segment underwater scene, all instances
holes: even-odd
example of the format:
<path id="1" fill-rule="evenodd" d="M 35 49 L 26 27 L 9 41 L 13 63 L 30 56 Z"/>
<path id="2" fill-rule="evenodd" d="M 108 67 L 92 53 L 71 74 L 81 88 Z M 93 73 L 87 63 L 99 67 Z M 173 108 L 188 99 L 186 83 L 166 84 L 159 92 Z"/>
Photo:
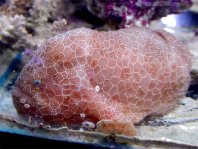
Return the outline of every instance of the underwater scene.
<path id="1" fill-rule="evenodd" d="M 114 149 L 194 149 L 198 148 L 198 15 L 198 0 L 0 0 L 0 148 L 61 148 Z"/>

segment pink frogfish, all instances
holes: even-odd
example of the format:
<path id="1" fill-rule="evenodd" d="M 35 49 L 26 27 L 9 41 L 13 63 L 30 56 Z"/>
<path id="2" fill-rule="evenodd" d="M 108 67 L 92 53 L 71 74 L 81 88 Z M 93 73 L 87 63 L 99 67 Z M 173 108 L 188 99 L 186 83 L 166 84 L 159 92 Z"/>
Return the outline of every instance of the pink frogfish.
<path id="1" fill-rule="evenodd" d="M 148 116 L 164 114 L 175 107 L 178 103 L 179 99 L 184 96 L 188 88 L 190 80 L 191 60 L 191 55 L 185 45 L 178 41 L 170 34 L 161 30 L 152 30 L 144 28 L 135 27 L 133 28 L 122 29 L 115 31 L 98 31 L 86 28 L 78 28 L 55 36 L 49 39 L 39 48 L 35 51 L 34 55 L 31 59 L 24 67 L 16 82 L 15 86 L 12 92 L 13 101 L 17 111 L 22 117 L 26 115 L 37 118 L 44 124 L 52 126 L 61 126 L 66 124 L 69 127 L 75 126 L 90 125 L 92 129 L 106 133 L 114 133 L 132 136 L 136 134 L 134 124 L 137 124 Z"/>

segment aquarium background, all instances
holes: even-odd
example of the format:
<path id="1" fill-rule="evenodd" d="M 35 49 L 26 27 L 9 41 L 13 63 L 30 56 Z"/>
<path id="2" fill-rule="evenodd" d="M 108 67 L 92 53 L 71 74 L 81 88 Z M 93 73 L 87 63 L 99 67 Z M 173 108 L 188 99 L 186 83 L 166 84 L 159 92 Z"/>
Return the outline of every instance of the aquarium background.
<path id="1" fill-rule="evenodd" d="M 114 10 L 110 9 L 104 9 L 104 11 L 111 12 L 112 15 L 105 16 L 99 11 L 106 5 L 100 0 L 59 0 L 55 1 L 51 0 L 0 0 L 0 148 L 97 148 L 121 148 L 125 149 L 132 148 L 173 148 L 197 148 L 198 146 L 198 94 L 198 4 L 198 0 L 190 1 L 191 0 L 181 1 L 182 7 L 172 7 L 172 0 L 165 1 L 170 5 L 157 7 L 156 3 L 153 2 L 147 11 L 139 7 L 130 7 L 125 4 L 129 10 L 136 10 L 142 14 L 140 16 L 126 23 L 126 16 L 122 17 L 116 14 Z M 31 57 L 32 52 L 43 43 L 44 40 L 57 34 L 79 27 L 86 27 L 99 30 L 116 30 L 120 28 L 131 27 L 134 25 L 139 25 L 148 27 L 152 29 L 163 29 L 175 35 L 177 39 L 186 44 L 189 48 L 193 56 L 193 65 L 191 73 L 191 84 L 185 98 L 181 100 L 180 106 L 172 112 L 158 118 L 151 118 L 144 121 L 137 126 L 140 134 L 136 137 L 114 136 L 94 132 L 74 130 L 67 130 L 63 128 L 55 130 L 39 129 L 26 123 L 18 117 L 15 109 L 13 105 L 10 93 L 16 79 L 23 67 Z M 153 11 L 153 14 L 142 20 L 141 17 L 148 13 L 149 9 Z M 136 15 L 129 12 L 129 16 Z M 145 2 L 142 0 L 142 5 Z M 112 5 L 110 2 L 108 5 Z"/>

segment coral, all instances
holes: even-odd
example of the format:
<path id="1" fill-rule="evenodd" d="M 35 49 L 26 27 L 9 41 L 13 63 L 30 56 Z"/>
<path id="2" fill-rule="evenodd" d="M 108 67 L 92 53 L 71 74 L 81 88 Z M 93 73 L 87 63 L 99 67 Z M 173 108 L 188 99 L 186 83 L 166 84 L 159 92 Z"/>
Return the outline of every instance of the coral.
<path id="1" fill-rule="evenodd" d="M 149 1 L 151 0 L 113 0 L 109 1 L 99 0 L 87 0 L 88 4 L 88 7 L 91 12 L 104 19 L 109 21 L 112 25 L 121 28 L 130 27 L 135 25 L 140 26 L 148 26 L 151 20 L 157 19 L 172 13 L 178 13 L 185 9 L 189 8 L 192 4 L 192 0 L 169 0 L 163 1 L 155 0 Z"/>
<path id="2" fill-rule="evenodd" d="M 53 27 L 52 31 L 53 31 L 58 34 L 58 33 L 62 33 L 66 31 L 67 29 L 67 21 L 65 19 L 61 19 L 63 20 L 56 21 L 53 23 Z"/>
<path id="3" fill-rule="evenodd" d="M 29 14 L 29 12 L 28 12 L 31 7 L 33 3 L 33 0 L 14 0 L 8 1 L 10 0 L 4 0 L 4 4 L 3 2 L 0 6 L 1 13 L 6 14 L 4 15 L 8 14 L 12 16 L 14 16 L 16 14 L 26 16 L 30 15 Z"/>
<path id="4" fill-rule="evenodd" d="M 4 50 L 8 48 L 12 49 L 16 48 L 21 49 L 19 48 L 24 48 L 25 46 L 29 46 L 31 42 L 32 37 L 27 31 L 25 27 L 26 22 L 25 18 L 21 15 L 8 16 L 4 15 L 0 15 L 0 43 L 1 43 L 0 47 L 0 51 L 3 52 L 3 50 Z M 28 44 L 28 40 L 29 38 L 29 42 Z"/>
<path id="5" fill-rule="evenodd" d="M 157 115 L 165 113 L 176 106 L 178 99 L 185 95 L 190 80 L 191 60 L 191 55 L 184 45 L 176 40 L 173 36 L 166 32 L 158 30 L 154 31 L 144 28 L 133 27 L 135 28 L 122 29 L 117 31 L 102 32 L 85 28 L 80 28 L 69 31 L 49 39 L 37 50 L 32 58 L 23 69 L 16 82 L 16 86 L 12 93 L 14 104 L 19 114 L 26 115 L 38 118 L 41 123 L 58 126 L 66 124 L 70 127 L 78 125 L 82 125 L 90 124 L 90 128 L 94 128 L 94 124 L 100 121 L 97 129 L 105 132 L 118 133 L 129 135 L 134 135 L 134 124 L 138 123 L 148 115 Z M 124 121 L 126 126 L 122 125 Z"/>
<path id="6" fill-rule="evenodd" d="M 54 26 L 57 26 L 57 22 L 60 22 L 58 26 L 62 26 L 64 22 L 61 20 L 69 20 L 69 24 L 64 28 L 64 32 L 66 30 L 75 28 L 79 26 L 85 26 L 89 27 L 87 24 L 81 21 L 75 21 L 75 22 L 71 19 L 72 15 L 75 11 L 77 6 L 84 5 L 82 2 L 72 2 L 68 0 L 55 0 L 57 1 L 51 0 L 16 0 L 8 1 L 10 0 L 5 0 L 5 3 L 0 4 L 0 13 L 1 11 L 0 18 L 0 53 L 8 49 L 11 49 L 16 51 L 20 51 L 26 48 L 36 49 L 48 37 L 54 36 L 56 34 L 61 32 L 54 32 L 57 31 L 57 27 L 54 28 Z"/>

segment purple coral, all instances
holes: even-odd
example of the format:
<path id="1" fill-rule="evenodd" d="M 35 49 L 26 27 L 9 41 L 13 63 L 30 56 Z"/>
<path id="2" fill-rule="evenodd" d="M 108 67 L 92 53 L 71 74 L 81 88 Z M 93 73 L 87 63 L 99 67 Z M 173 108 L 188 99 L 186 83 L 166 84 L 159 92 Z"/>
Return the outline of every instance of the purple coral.
<path id="1" fill-rule="evenodd" d="M 151 20 L 157 19 L 172 13 L 177 13 L 192 6 L 192 1 L 190 0 L 138 0 L 112 0 L 108 1 L 100 0 L 87 0 L 88 2 L 88 9 L 95 14 L 101 18 L 105 19 L 119 26 L 119 28 L 123 28 L 133 26 L 135 25 L 140 26 L 148 26 Z"/>

